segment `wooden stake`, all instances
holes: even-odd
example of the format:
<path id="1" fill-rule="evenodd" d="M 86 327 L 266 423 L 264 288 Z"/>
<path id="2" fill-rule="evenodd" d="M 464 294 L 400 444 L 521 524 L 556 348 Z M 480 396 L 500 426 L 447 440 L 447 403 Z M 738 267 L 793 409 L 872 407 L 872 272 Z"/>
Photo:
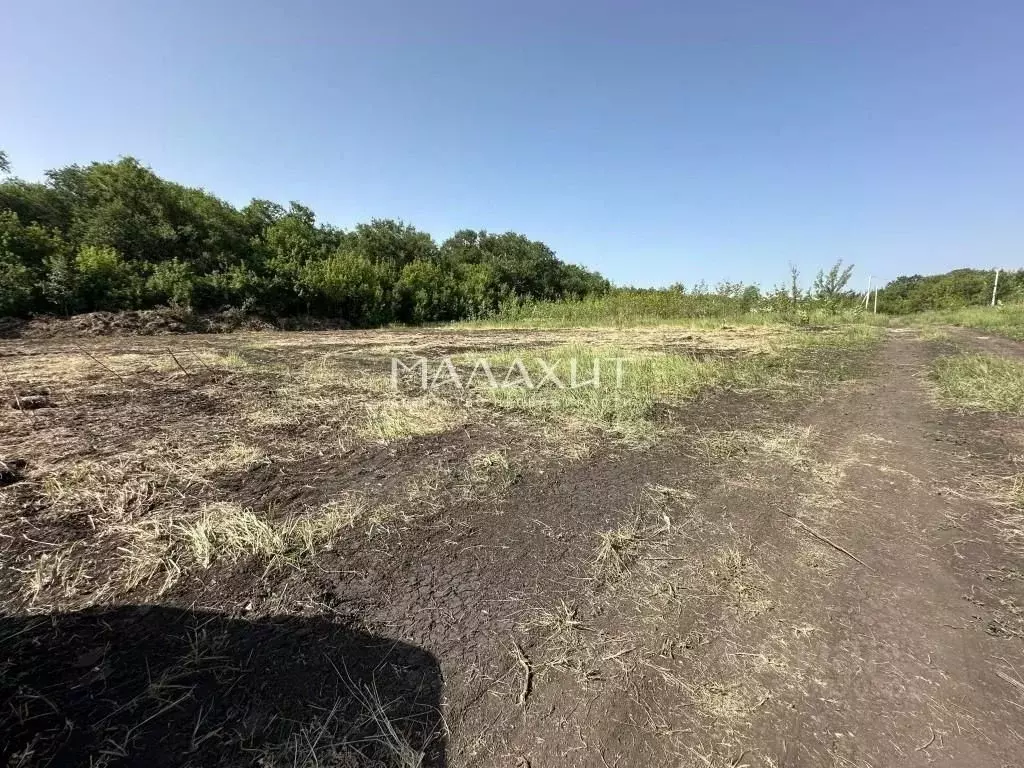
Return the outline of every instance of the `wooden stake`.
<path id="1" fill-rule="evenodd" d="M 126 388 L 127 386 L 127 382 L 119 373 L 103 363 L 90 353 L 77 344 L 74 346 L 81 352 L 102 368 L 117 377 Z"/>
<path id="2" fill-rule="evenodd" d="M 176 364 L 179 369 L 188 377 L 192 374 L 183 366 L 170 348 L 168 348 L 168 352 Z"/>

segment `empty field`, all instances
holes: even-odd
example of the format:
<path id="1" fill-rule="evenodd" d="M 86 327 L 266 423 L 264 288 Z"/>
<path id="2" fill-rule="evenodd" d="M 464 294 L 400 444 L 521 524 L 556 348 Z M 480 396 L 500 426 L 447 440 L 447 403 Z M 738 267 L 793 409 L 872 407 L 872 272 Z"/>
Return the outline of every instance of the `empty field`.
<path id="1" fill-rule="evenodd" d="M 560 766 L 1006 765 L 1024 746 L 1024 621 L 1021 372 L 1016 343 L 958 330 L 947 336 L 858 325 L 801 328 L 761 325 L 561 329 L 474 328 L 0 341 L 0 619 L 3 755 L 9 765 Z"/>

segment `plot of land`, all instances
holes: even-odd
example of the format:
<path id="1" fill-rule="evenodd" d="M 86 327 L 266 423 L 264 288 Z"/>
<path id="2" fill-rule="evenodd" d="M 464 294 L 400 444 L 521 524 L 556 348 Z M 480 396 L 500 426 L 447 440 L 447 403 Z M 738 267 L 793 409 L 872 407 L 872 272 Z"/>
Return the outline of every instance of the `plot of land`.
<path id="1" fill-rule="evenodd" d="M 1017 343 L 959 330 L 947 338 L 856 326 L 799 329 L 770 325 L 716 329 L 420 330 L 0 341 L 0 750 L 9 765 L 582 766 L 1012 765 L 1024 746 L 1024 439 Z M 501 382 L 434 379 L 425 390 L 415 362 L 470 373 L 483 360 Z M 523 387 L 553 371 L 564 385 L 575 368 L 578 386 Z"/>

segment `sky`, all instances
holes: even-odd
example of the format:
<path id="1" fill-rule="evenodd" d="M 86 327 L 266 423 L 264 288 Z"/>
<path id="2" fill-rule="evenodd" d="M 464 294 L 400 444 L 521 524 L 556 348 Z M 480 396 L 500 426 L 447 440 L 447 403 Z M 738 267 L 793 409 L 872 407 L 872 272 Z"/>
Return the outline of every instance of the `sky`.
<path id="1" fill-rule="evenodd" d="M 855 264 L 856 283 L 961 267 L 1024 267 L 1024 4 L 1017 0 L 842 0 L 607 2 L 603 0 L 378 0 L 374 2 L 233 0 L 37 0 L 5 4 L 0 47 L 0 142 L 19 177 L 39 180 L 46 169 L 132 155 L 168 179 L 204 188 L 238 206 L 255 197 L 309 204 L 323 221 L 345 228 L 374 217 L 401 218 L 441 240 L 460 228 L 517 231 L 548 243 L 562 259 L 596 269 L 618 284 L 651 285 L 739 280 L 770 286 L 786 279 L 789 263 L 799 266 L 806 280 L 838 259 Z"/>

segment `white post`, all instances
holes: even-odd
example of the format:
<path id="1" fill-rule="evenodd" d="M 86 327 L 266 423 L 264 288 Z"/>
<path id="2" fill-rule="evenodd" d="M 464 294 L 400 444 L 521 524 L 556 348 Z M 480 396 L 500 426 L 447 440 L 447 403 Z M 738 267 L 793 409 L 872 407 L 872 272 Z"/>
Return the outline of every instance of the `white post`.
<path id="1" fill-rule="evenodd" d="M 865 296 L 864 306 L 865 310 L 868 308 L 871 294 L 872 286 L 872 276 L 869 275 L 868 282 L 868 287 Z"/>
<path id="2" fill-rule="evenodd" d="M 991 306 L 996 306 L 999 275 L 1001 270 L 997 268 L 995 272 L 995 277 L 993 289 L 991 302 Z"/>
<path id="3" fill-rule="evenodd" d="M 873 314 L 877 314 L 878 294 L 878 290 L 877 285 L 874 292 L 874 297 Z"/>

